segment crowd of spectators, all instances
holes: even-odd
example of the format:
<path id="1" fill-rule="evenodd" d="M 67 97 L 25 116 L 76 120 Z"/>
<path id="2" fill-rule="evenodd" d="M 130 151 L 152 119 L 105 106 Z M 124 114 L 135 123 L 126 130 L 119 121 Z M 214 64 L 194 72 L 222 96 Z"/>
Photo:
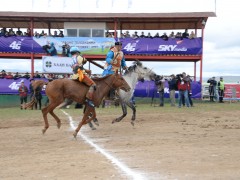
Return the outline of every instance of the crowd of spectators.
<path id="1" fill-rule="evenodd" d="M 12 79 L 16 80 L 20 78 L 30 79 L 33 78 L 38 78 L 55 79 L 65 78 L 69 78 L 72 76 L 69 74 L 55 74 L 49 73 L 51 74 L 47 73 L 39 73 L 37 70 L 34 74 L 34 76 L 30 76 L 32 75 L 28 72 L 24 73 L 15 72 L 17 73 L 7 72 L 4 70 L 3 69 L 0 73 L 0 79 Z"/>
<path id="2" fill-rule="evenodd" d="M 187 30 L 186 28 L 184 32 L 176 32 L 176 34 L 173 30 L 169 35 L 165 32 L 164 33 L 160 35 L 158 31 L 155 35 L 150 34 L 152 33 L 150 32 L 148 32 L 145 36 L 145 32 L 143 30 L 140 35 L 139 33 L 138 35 L 138 31 L 135 31 L 132 35 L 128 32 L 130 31 L 124 31 L 126 32 L 120 34 L 120 36 L 116 35 L 120 38 L 162 38 L 162 39 L 167 41 L 170 38 L 178 38 L 182 39 L 185 38 L 192 39 L 197 38 L 193 30 L 189 35 L 188 28 Z M 3 27 L 0 31 L 0 37 L 19 36 L 27 36 L 31 37 L 31 29 L 29 28 L 26 29 L 26 32 L 23 32 L 19 27 L 15 32 L 12 27 L 7 30 L 7 28 Z M 64 37 L 64 34 L 62 30 L 59 30 L 59 32 L 56 30 L 53 31 L 53 33 L 47 34 L 43 29 L 40 33 L 36 31 L 34 32 L 33 36 L 37 38 L 50 36 L 51 37 Z M 114 38 L 114 32 L 112 32 L 106 31 L 105 36 L 106 37 L 110 37 Z"/>
<path id="3" fill-rule="evenodd" d="M 31 29 L 29 28 L 26 29 L 26 32 L 24 32 L 20 29 L 22 28 L 17 28 L 16 32 L 15 30 L 14 32 L 13 28 L 6 29 L 8 28 L 4 27 L 0 30 L 0 37 L 4 37 L 17 36 L 22 36 L 31 37 Z M 45 30 L 42 30 L 41 33 L 40 33 L 36 31 L 35 31 L 33 36 L 37 38 L 49 36 L 56 37 L 64 37 L 64 35 L 62 30 L 59 30 L 59 34 L 56 30 L 53 32 L 53 34 L 48 35 L 48 34 L 43 31 Z"/>
<path id="4" fill-rule="evenodd" d="M 145 36 L 145 32 L 143 30 L 140 35 L 139 33 L 138 35 L 138 31 L 135 31 L 132 35 L 127 31 L 123 33 L 120 34 L 120 38 L 135 38 L 133 39 L 140 38 L 162 38 L 162 39 L 167 41 L 170 38 L 177 38 L 181 39 L 185 38 L 192 39 L 196 38 L 194 31 L 191 31 L 190 35 L 188 32 L 188 28 L 187 30 L 186 28 L 184 32 L 177 32 L 176 35 L 174 31 L 172 31 L 168 36 L 166 32 L 164 32 L 161 36 L 158 31 L 155 35 L 150 34 L 152 33 L 150 32 L 148 32 Z M 111 32 L 107 31 L 106 33 L 106 37 L 114 37 L 114 32 Z"/>

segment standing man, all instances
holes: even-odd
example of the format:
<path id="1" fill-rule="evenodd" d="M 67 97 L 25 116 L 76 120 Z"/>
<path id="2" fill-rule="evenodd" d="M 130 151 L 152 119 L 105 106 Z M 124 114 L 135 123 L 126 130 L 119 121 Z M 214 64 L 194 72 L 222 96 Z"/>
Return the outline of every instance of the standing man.
<path id="1" fill-rule="evenodd" d="M 187 107 L 190 107 L 188 95 L 188 90 L 189 78 L 187 77 L 185 72 L 182 72 L 184 73 L 178 75 L 177 77 L 178 79 L 177 83 L 179 92 L 178 98 L 179 100 L 179 104 L 178 106 L 180 109 L 183 102 L 183 97 L 185 100 L 185 104 L 186 102 Z"/>
<path id="2" fill-rule="evenodd" d="M 24 106 L 27 102 L 27 98 L 28 88 L 24 85 L 24 81 L 21 81 L 21 84 L 18 90 L 19 92 L 20 100 L 20 104 L 21 106 L 20 107 L 22 111 L 22 106 L 24 102 Z"/>
<path id="3" fill-rule="evenodd" d="M 164 85 L 165 81 L 163 77 L 164 76 L 161 76 L 157 75 L 155 81 L 156 86 L 157 84 L 157 88 L 159 95 L 160 102 L 159 106 L 162 106 L 163 108 L 164 104 Z"/>
<path id="4" fill-rule="evenodd" d="M 223 79 L 223 77 L 220 77 L 220 81 L 218 83 L 218 87 L 219 99 L 219 103 L 224 103 L 223 100 L 225 87 Z"/>
<path id="5" fill-rule="evenodd" d="M 169 94 L 171 106 L 174 107 L 175 105 L 175 92 L 177 89 L 177 83 L 176 78 L 174 74 L 172 74 L 171 77 L 170 81 L 168 81 L 169 87 Z"/>
<path id="6" fill-rule="evenodd" d="M 96 91 L 96 85 L 94 81 L 89 77 L 91 74 L 91 70 L 84 69 L 83 66 L 87 61 L 88 60 L 80 55 L 80 49 L 79 51 L 78 47 L 71 47 L 70 52 L 72 56 L 72 66 L 71 66 L 73 70 L 74 75 L 73 73 L 72 79 L 77 80 L 89 86 L 89 89 L 86 95 L 86 100 L 89 106 L 94 107 L 95 107 L 94 103 L 93 102 L 93 94 L 95 89 Z"/>
<path id="7" fill-rule="evenodd" d="M 210 102 L 214 102 L 214 97 L 216 97 L 216 90 L 217 80 L 216 82 L 215 77 L 210 78 L 207 82 L 207 83 L 211 83 L 209 85 L 209 90 Z"/>
<path id="8" fill-rule="evenodd" d="M 115 46 L 110 49 L 110 50 L 107 54 L 106 58 L 106 62 L 104 70 L 102 74 L 104 76 L 118 72 L 120 69 L 121 66 L 125 71 L 127 68 L 123 52 L 121 51 L 122 47 L 122 43 L 120 42 L 115 42 Z"/>

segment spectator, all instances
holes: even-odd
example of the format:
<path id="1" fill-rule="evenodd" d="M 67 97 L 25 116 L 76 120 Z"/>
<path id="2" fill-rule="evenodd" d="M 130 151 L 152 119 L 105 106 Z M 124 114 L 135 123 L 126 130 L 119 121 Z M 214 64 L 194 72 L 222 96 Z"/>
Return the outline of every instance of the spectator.
<path id="1" fill-rule="evenodd" d="M 9 33 L 9 36 L 16 36 L 16 35 L 12 28 L 10 28 L 9 31 L 8 35 Z"/>
<path id="2" fill-rule="evenodd" d="M 3 79 L 4 79 L 6 75 L 7 75 L 5 70 L 2 70 L 1 73 L 0 78 Z"/>
<path id="3" fill-rule="evenodd" d="M 168 40 L 168 36 L 167 35 L 165 31 L 161 37 L 163 40 L 167 41 Z"/>
<path id="4" fill-rule="evenodd" d="M 164 106 L 164 85 L 165 81 L 163 77 L 164 76 L 161 76 L 157 75 L 155 79 L 155 85 L 157 85 L 157 89 L 159 94 L 160 103 L 159 106 Z"/>
<path id="5" fill-rule="evenodd" d="M 40 34 L 36 31 L 35 30 L 34 37 L 39 38 L 40 38 Z"/>
<path id="6" fill-rule="evenodd" d="M 56 30 L 55 30 L 53 35 L 51 36 L 54 37 L 59 37 Z"/>
<path id="7" fill-rule="evenodd" d="M 20 29 L 19 27 L 17 31 L 16 30 L 16 35 L 19 36 L 23 36 L 23 34 L 21 30 Z"/>
<path id="8" fill-rule="evenodd" d="M 27 28 L 27 33 L 26 31 L 25 36 L 31 37 L 31 29 L 29 28 Z"/>
<path id="9" fill-rule="evenodd" d="M 23 76 L 23 78 L 29 79 L 30 77 L 30 75 L 27 71 Z"/>
<path id="10" fill-rule="evenodd" d="M 193 39 L 197 37 L 196 36 L 194 32 L 192 30 L 189 36 L 189 39 Z"/>
<path id="11" fill-rule="evenodd" d="M 34 75 L 34 78 L 41 78 L 41 76 L 37 70 Z"/>
<path id="12" fill-rule="evenodd" d="M 11 72 L 8 72 L 6 76 L 4 77 L 7 79 L 13 79 L 13 76 Z"/>
<path id="13" fill-rule="evenodd" d="M 42 30 L 41 34 L 40 32 L 40 37 L 44 36 L 45 34 L 44 30 Z"/>
<path id="14" fill-rule="evenodd" d="M 155 38 L 160 38 L 160 37 L 159 33 L 156 33 L 154 37 Z"/>
<path id="15" fill-rule="evenodd" d="M 6 36 L 5 35 L 4 29 L 1 29 L 0 33 L 0 37 Z"/>
<path id="16" fill-rule="evenodd" d="M 169 38 L 175 38 L 175 35 L 173 31 L 172 31 L 169 36 Z"/>
<path id="17" fill-rule="evenodd" d="M 175 105 L 175 92 L 177 89 L 177 82 L 176 78 L 174 74 L 172 74 L 169 81 L 168 80 L 169 88 L 169 93 L 171 106 L 174 107 Z"/>
<path id="18" fill-rule="evenodd" d="M 153 38 L 150 32 L 149 32 L 146 38 Z"/>
<path id="19" fill-rule="evenodd" d="M 192 94 L 192 90 L 191 85 L 192 81 L 189 75 L 187 75 L 187 78 L 189 78 L 188 87 L 188 91 L 189 105 L 190 103 L 191 107 L 195 107 L 193 105 L 192 97 L 191 99 Z"/>
<path id="20" fill-rule="evenodd" d="M 23 106 L 21 105 L 26 104 L 27 100 L 27 98 L 28 88 L 24 85 L 24 81 L 22 79 L 21 84 L 18 90 L 19 91 L 20 101 L 20 108 L 22 111 Z"/>
<path id="21" fill-rule="evenodd" d="M 140 37 L 141 38 L 145 38 L 146 37 L 143 31 L 142 30 Z"/>
<path id="22" fill-rule="evenodd" d="M 223 79 L 223 77 L 220 77 L 220 81 L 218 83 L 218 87 L 219 99 L 219 103 L 224 103 L 223 100 L 224 95 L 225 85 Z"/>
<path id="23" fill-rule="evenodd" d="M 63 31 L 60 31 L 58 35 L 58 37 L 64 37 Z"/>
<path id="24" fill-rule="evenodd" d="M 42 87 L 38 86 L 35 91 L 35 97 L 36 101 L 35 105 L 35 109 L 36 111 L 39 105 L 39 110 L 41 110 L 42 103 L 42 99 L 41 88 Z"/>
<path id="25" fill-rule="evenodd" d="M 128 30 L 127 32 L 126 30 L 125 36 L 126 38 L 130 38 L 131 37 Z"/>
<path id="26" fill-rule="evenodd" d="M 181 106 L 183 103 L 183 95 L 187 106 L 188 107 L 190 107 L 189 103 L 188 92 L 188 88 L 189 78 L 187 77 L 185 72 L 181 73 L 183 74 L 178 74 L 177 77 L 177 82 L 179 93 L 178 97 L 179 101 L 178 103 L 179 103 L 178 107 L 181 108 Z"/>
<path id="27" fill-rule="evenodd" d="M 213 78 L 208 79 L 207 83 L 211 83 L 209 85 L 209 90 L 210 102 L 214 102 L 214 98 L 216 95 L 216 90 L 217 80 L 216 82 L 215 77 L 211 77 Z"/>
<path id="28" fill-rule="evenodd" d="M 136 31 L 135 30 L 134 36 L 135 38 L 139 38 L 138 32 Z"/>
<path id="29" fill-rule="evenodd" d="M 14 80 L 18 79 L 22 77 L 17 71 L 16 74 L 13 76 Z"/>
<path id="30" fill-rule="evenodd" d="M 186 28 L 183 34 L 182 32 L 182 38 L 189 38 L 188 28 L 187 30 Z"/>
<path id="31" fill-rule="evenodd" d="M 177 35 L 176 33 L 175 38 L 183 39 L 182 38 L 182 33 L 181 32 L 177 32 Z"/>

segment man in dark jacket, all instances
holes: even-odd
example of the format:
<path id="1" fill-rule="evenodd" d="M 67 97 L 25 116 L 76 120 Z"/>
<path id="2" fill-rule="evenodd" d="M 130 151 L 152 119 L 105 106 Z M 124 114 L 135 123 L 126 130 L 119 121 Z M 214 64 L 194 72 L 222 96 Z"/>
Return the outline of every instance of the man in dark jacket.
<path id="1" fill-rule="evenodd" d="M 175 105 L 175 92 L 177 89 L 177 80 L 174 74 L 172 74 L 169 81 L 168 80 L 169 88 L 169 94 L 171 106 L 174 107 Z"/>

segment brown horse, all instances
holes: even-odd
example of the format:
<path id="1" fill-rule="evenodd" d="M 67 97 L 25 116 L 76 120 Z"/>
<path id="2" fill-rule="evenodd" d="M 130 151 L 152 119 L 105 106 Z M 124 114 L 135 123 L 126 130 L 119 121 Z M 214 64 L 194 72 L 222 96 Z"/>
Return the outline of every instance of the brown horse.
<path id="1" fill-rule="evenodd" d="M 89 122 L 96 117 L 95 108 L 88 106 L 85 97 L 89 87 L 84 84 L 74 80 L 66 79 L 58 79 L 47 83 L 41 80 L 42 81 L 35 81 L 33 86 L 34 90 L 38 87 L 42 87 L 46 84 L 46 94 L 49 99 L 49 105 L 42 109 L 42 112 L 45 124 L 43 131 L 42 129 L 43 135 L 49 127 L 48 119 L 47 118 L 47 114 L 49 113 L 53 116 L 57 123 L 57 127 L 60 128 L 61 122 L 57 115 L 52 111 L 63 102 L 65 98 L 67 98 L 77 102 L 81 104 L 86 104 L 86 109 L 84 115 L 81 121 L 73 134 L 75 138 L 81 127 L 85 124 Z M 116 89 L 120 88 L 125 91 L 131 90 L 128 84 L 121 75 L 117 74 L 113 74 L 102 78 L 97 78 L 93 79 L 96 84 L 96 89 L 94 92 L 93 101 L 95 106 L 99 106 L 102 100 L 108 93 L 111 88 Z M 33 100 L 24 108 L 29 108 L 33 104 L 34 98 Z"/>

